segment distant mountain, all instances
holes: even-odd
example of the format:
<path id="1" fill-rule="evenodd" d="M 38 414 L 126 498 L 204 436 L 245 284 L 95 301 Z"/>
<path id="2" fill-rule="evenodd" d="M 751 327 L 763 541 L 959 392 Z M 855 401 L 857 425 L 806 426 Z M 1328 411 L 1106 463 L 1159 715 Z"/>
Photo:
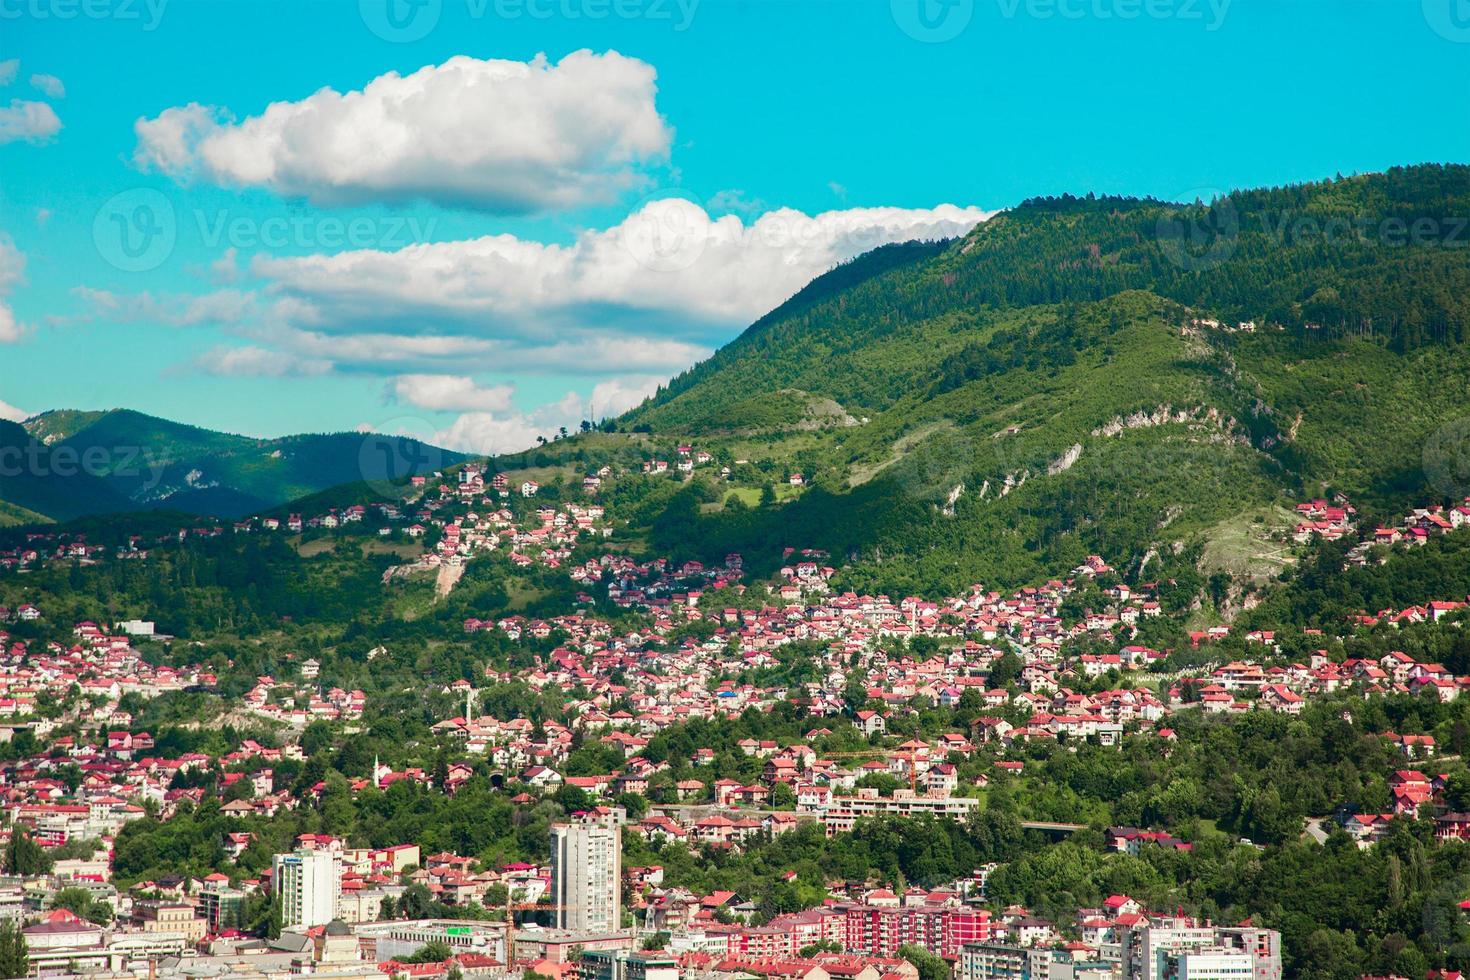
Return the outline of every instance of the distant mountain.
<path id="1" fill-rule="evenodd" d="M 0 466 L 0 524 L 36 519 L 67 520 L 81 515 L 161 509 L 234 518 L 346 483 L 399 480 L 463 461 L 461 455 L 410 439 L 353 433 L 317 434 L 261 439 L 227 434 L 120 409 L 102 412 L 51 410 L 20 424 L 0 423 L 0 445 L 22 464 Z"/>
<path id="2" fill-rule="evenodd" d="M 54 447 L 38 442 L 20 424 L 0 420 L 0 525 L 27 523 L 37 519 L 65 520 L 86 514 L 128 509 L 128 500 L 99 477 L 83 472 L 79 461 L 66 454 L 56 455 Z"/>
<path id="3" fill-rule="evenodd" d="M 947 244 L 881 248 L 823 276 L 615 425 L 648 437 L 691 441 L 752 463 L 734 478 L 773 483 L 794 470 L 807 478 L 799 496 L 760 507 L 695 487 L 653 523 L 655 545 L 689 557 L 717 558 L 730 550 L 779 561 L 782 547 L 818 547 L 854 561 L 847 585 L 928 592 L 974 582 L 1021 583 L 1064 571 L 1093 552 L 1120 564 L 1197 552 L 1202 571 L 1241 563 L 1269 570 L 1280 555 L 1266 533 L 1292 520 L 1287 506 L 1304 495 L 1343 491 L 1362 507 L 1387 513 L 1403 503 L 1470 492 L 1463 448 L 1470 438 L 1470 167 L 1425 165 L 1292 187 L 1237 192 L 1207 204 L 1067 196 L 1026 202 Z"/>

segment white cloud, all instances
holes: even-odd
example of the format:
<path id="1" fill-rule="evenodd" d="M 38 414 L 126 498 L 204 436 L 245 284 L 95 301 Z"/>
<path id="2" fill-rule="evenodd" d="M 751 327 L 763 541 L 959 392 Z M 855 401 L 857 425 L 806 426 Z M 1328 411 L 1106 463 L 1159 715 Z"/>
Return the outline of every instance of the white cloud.
<path id="1" fill-rule="evenodd" d="M 547 244 L 506 235 L 411 246 L 395 252 L 368 250 L 290 257 L 256 256 L 247 271 L 266 282 L 256 293 L 227 289 L 190 298 L 79 291 L 94 307 L 115 318 L 187 325 L 213 318 L 248 340 L 248 346 L 217 348 L 193 360 L 191 367 L 220 375 L 312 376 L 333 372 L 386 378 L 389 398 L 426 411 L 461 413 L 438 436 L 441 445 L 475 452 L 514 451 L 579 422 L 621 414 L 653 392 L 661 380 L 711 354 L 712 345 L 767 312 L 827 269 L 884 243 L 959 236 L 990 215 L 978 208 L 943 205 L 929 209 L 859 208 L 808 215 L 789 209 L 770 211 L 749 223 L 734 215 L 712 218 L 703 208 L 678 199 L 650 202 L 612 228 L 582 232 L 569 245 Z M 588 395 L 569 394 L 531 411 L 513 408 L 510 388 L 480 385 L 475 376 L 509 374 L 585 375 L 597 382 Z"/>
<path id="2" fill-rule="evenodd" d="M 288 354 L 255 346 L 233 347 L 219 346 L 203 353 L 192 363 L 193 367 L 205 373 L 225 377 L 308 377 L 319 376 L 331 370 L 332 365 L 328 361 L 302 359 Z"/>
<path id="3" fill-rule="evenodd" d="M 8 302 L 8 296 L 14 286 L 23 280 L 26 263 L 25 257 L 16 247 L 8 235 L 0 231 L 0 344 L 16 343 L 23 337 L 24 330 L 17 320 Z"/>
<path id="4" fill-rule="evenodd" d="M 266 187 L 324 205 L 421 199 L 506 213 L 528 213 L 606 200 L 643 181 L 642 166 L 666 159 L 673 134 L 655 107 L 655 70 L 644 62 L 612 52 L 600 55 L 583 49 L 553 64 L 542 55 L 528 62 L 457 57 L 404 76 L 392 71 L 347 94 L 326 87 L 298 102 L 273 102 L 260 114 L 236 123 L 224 109 L 191 103 L 136 122 L 136 163 L 183 178 L 194 176 L 224 185 Z"/>
<path id="5" fill-rule="evenodd" d="M 561 426 L 573 432 L 585 416 L 583 400 L 574 392 L 569 392 L 559 400 L 540 406 L 528 413 L 511 412 L 498 415 L 490 412 L 472 412 L 461 415 L 448 427 L 435 433 L 433 442 L 445 448 L 480 455 L 491 455 L 516 452 L 535 445 L 539 436 L 551 438 Z"/>
<path id="6" fill-rule="evenodd" d="M 31 75 L 29 79 L 31 86 L 50 98 L 56 99 L 65 98 L 65 87 L 61 80 L 54 75 L 37 73 Z"/>
<path id="7" fill-rule="evenodd" d="M 656 390 L 662 379 L 651 375 L 611 379 L 597 384 L 588 397 L 570 391 L 557 400 L 540 406 L 529 412 L 501 411 L 476 411 L 463 413 L 447 427 L 435 433 L 432 441 L 448 449 L 480 455 L 516 452 L 534 446 L 539 436 L 551 439 L 562 427 L 571 432 L 577 431 L 582 420 L 593 421 L 620 414 L 637 405 Z"/>
<path id="8" fill-rule="evenodd" d="M 478 385 L 469 376 L 457 375 L 411 374 L 395 378 L 388 389 L 392 398 L 419 408 L 436 411 L 457 411 L 504 412 L 510 410 L 513 387 L 508 385 L 484 387 Z"/>
<path id="9" fill-rule="evenodd" d="M 555 426 L 539 426 L 527 416 L 518 414 L 498 418 L 489 413 L 468 413 L 458 417 L 450 426 L 435 433 L 432 442 L 446 449 L 476 455 L 490 456 L 523 450 L 536 444 L 537 436 L 548 436 L 548 431 L 555 432 Z"/>
<path id="10" fill-rule="evenodd" d="M 464 332 L 520 339 L 560 340 L 569 332 L 635 325 L 644 332 L 681 332 L 698 338 L 751 322 L 836 265 L 884 243 L 958 236 L 989 216 L 978 208 L 943 205 L 931 209 L 861 208 L 807 215 L 789 208 L 769 211 L 748 225 L 732 213 L 716 219 L 691 202 L 676 198 L 649 202 L 612 229 L 584 232 L 570 245 L 543 244 L 506 234 L 461 241 L 416 244 L 397 251 L 362 250 L 294 257 L 257 257 L 252 271 L 273 281 L 275 290 L 299 300 L 312 325 L 335 332 L 375 330 Z"/>
<path id="11" fill-rule="evenodd" d="M 17 75 L 19 66 L 19 59 L 8 59 L 10 60 L 0 61 L 0 86 L 5 86 L 11 84 Z"/>
<path id="12" fill-rule="evenodd" d="M 138 118 L 133 126 L 139 142 L 134 153 L 134 163 L 146 169 L 156 169 L 175 176 L 187 176 L 196 164 L 196 155 L 205 139 L 219 134 L 220 129 L 216 119 L 217 111 L 194 102 L 185 106 L 168 108 L 154 119 Z"/>
<path id="13" fill-rule="evenodd" d="M 749 197 L 744 191 L 737 189 L 726 189 L 713 194 L 705 206 L 710 214 L 719 214 L 731 212 L 747 217 L 753 217 L 769 209 L 768 205 L 761 199 Z"/>
<path id="14" fill-rule="evenodd" d="M 619 415 L 635 407 L 657 391 L 658 387 L 667 379 L 661 376 L 642 376 L 617 378 L 602 382 L 595 386 L 588 401 L 589 409 L 589 419 L 594 421 Z"/>
<path id="15" fill-rule="evenodd" d="M 49 208 L 43 207 L 38 207 L 35 213 L 35 220 L 38 227 L 43 227 L 47 224 L 53 213 Z"/>
<path id="16" fill-rule="evenodd" d="M 7 107 L 0 107 L 0 144 L 21 141 L 37 143 L 45 142 L 62 128 L 61 122 L 50 106 L 42 102 L 13 99 Z"/>
<path id="17" fill-rule="evenodd" d="M 225 249 L 218 258 L 210 266 L 211 279 L 217 286 L 236 282 L 240 276 L 240 272 L 237 262 L 237 249 L 232 246 Z"/>
<path id="18" fill-rule="evenodd" d="M 30 414 L 0 399 L 0 419 L 13 422 L 21 422 L 30 417 Z"/>
<path id="19" fill-rule="evenodd" d="M 120 322 L 142 322 L 174 327 L 187 327 L 239 323 L 251 313 L 256 303 L 255 295 L 246 291 L 225 289 L 203 294 L 154 294 L 147 291 L 136 294 L 122 294 L 79 285 L 72 292 L 87 303 L 91 311 L 87 318 L 100 317 Z"/>

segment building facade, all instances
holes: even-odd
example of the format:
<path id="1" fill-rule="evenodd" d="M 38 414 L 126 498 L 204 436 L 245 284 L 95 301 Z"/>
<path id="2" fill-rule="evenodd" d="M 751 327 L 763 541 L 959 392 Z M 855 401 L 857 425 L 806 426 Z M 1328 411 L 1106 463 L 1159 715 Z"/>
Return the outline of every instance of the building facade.
<path id="1" fill-rule="evenodd" d="M 1167 925 L 1125 930 L 1122 939 L 1122 958 L 1125 980 L 1281 980 L 1280 934 L 1276 931 L 1245 926 L 1224 928 L 1182 920 Z"/>
<path id="2" fill-rule="evenodd" d="M 557 928 L 582 932 L 609 933 L 621 928 L 621 863 L 620 830 L 614 825 L 586 822 L 553 825 L 551 832 L 551 885 Z"/>
<path id="3" fill-rule="evenodd" d="M 336 918 L 340 887 L 340 868 L 334 855 L 325 850 L 298 850 L 292 853 L 275 855 L 273 864 L 272 887 L 284 927 L 308 927 L 325 925 Z"/>

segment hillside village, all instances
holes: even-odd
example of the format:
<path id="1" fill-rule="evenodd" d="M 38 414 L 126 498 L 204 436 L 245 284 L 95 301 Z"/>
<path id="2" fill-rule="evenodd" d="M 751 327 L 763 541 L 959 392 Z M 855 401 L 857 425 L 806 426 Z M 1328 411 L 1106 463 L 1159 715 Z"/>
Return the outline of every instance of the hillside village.
<path id="1" fill-rule="evenodd" d="M 1004 593 L 978 584 L 955 597 L 894 599 L 833 589 L 834 565 L 826 553 L 793 547 L 771 582 L 753 582 L 736 553 L 714 566 L 601 550 L 616 528 L 598 503 L 534 504 L 539 486 L 466 467 L 449 480 L 414 479 L 412 500 L 189 529 L 112 550 L 38 532 L 4 558 L 12 574 L 59 563 L 147 560 L 150 547 L 179 548 L 200 537 L 314 532 L 427 541 L 411 569 L 500 560 L 568 576 L 584 609 L 556 616 L 465 617 L 462 632 L 537 647 L 526 668 L 496 669 L 444 686 L 442 695 L 463 710 L 430 726 L 448 761 L 437 768 L 379 764 L 343 786 L 349 799 L 404 783 L 451 796 L 488 774 L 522 807 L 550 799 L 586 801 L 573 819 L 646 845 L 738 854 L 814 825 L 832 839 L 880 817 L 968 822 L 984 812 L 988 793 L 1024 783 L 1037 746 L 1120 750 L 1137 741 L 1168 752 L 1182 716 L 1299 715 L 1313 700 L 1407 696 L 1449 703 L 1470 686 L 1470 678 L 1395 650 L 1379 658 L 1283 657 L 1275 631 L 1217 625 L 1189 632 L 1189 658 L 1138 641 L 1150 621 L 1166 615 L 1155 581 L 1129 585 L 1097 555 L 1050 581 Z M 199 880 L 113 882 L 112 843 L 130 822 L 175 819 L 212 800 L 233 827 L 219 843 L 227 867 L 257 840 L 249 827 L 326 801 L 328 782 L 291 786 L 274 772 L 305 761 L 299 734 L 313 724 L 359 725 L 374 711 L 369 693 L 320 683 L 321 662 L 301 658 L 288 677 L 258 676 L 233 709 L 280 734 L 242 740 L 228 752 L 160 751 L 129 709 L 172 693 L 216 690 L 218 674 L 201 666 L 167 667 L 147 653 L 181 642 L 140 621 L 73 624 L 69 641 L 37 642 L 2 633 L 0 720 L 14 745 L 30 739 L 37 750 L 0 765 L 7 820 L 3 837 L 66 855 L 9 894 L 19 910 L 80 884 L 117 917 L 100 926 L 54 912 L 24 930 L 41 944 L 125 968 L 191 948 L 242 956 L 241 909 L 278 888 L 269 875 L 210 874 Z M 960 980 L 1049 961 L 1110 976 L 1147 929 L 1205 929 L 1212 944 L 1279 971 L 1275 933 L 1209 926 L 1117 895 L 1062 922 L 986 901 L 993 864 L 939 887 L 892 889 L 865 882 L 828 881 L 817 907 L 770 916 L 732 891 L 701 894 L 667 881 L 657 865 L 623 868 L 632 935 L 660 938 L 672 969 L 685 976 L 828 977 L 875 969 L 890 978 L 912 968 L 899 951 L 913 945 L 947 961 Z M 353 963 L 369 960 L 371 927 L 415 885 L 446 910 L 545 903 L 555 873 L 543 862 L 485 865 L 464 854 L 421 855 L 411 839 L 373 850 L 317 833 L 296 840 L 296 853 L 325 851 L 335 870 L 333 919 L 358 927 Z M 1398 765 L 1383 773 L 1390 806 L 1378 812 L 1347 798 L 1307 828 L 1318 835 L 1336 826 L 1361 849 L 1377 845 L 1400 820 L 1430 820 L 1440 844 L 1470 839 L 1470 816 L 1452 806 L 1465 796 L 1434 764 L 1442 748 L 1427 730 L 1382 733 Z M 696 775 L 675 780 L 668 757 L 647 758 L 652 741 L 694 723 L 740 719 L 791 708 L 809 720 L 800 738 L 742 738 L 731 752 L 702 746 L 678 766 Z M 1456 532 L 1470 514 L 1469 504 L 1416 510 L 1350 549 L 1351 562 L 1389 561 L 1388 550 Z M 1428 596 L 1419 604 L 1354 616 L 1341 630 L 1459 621 L 1465 600 Z M 485 693 L 513 683 L 563 699 L 566 723 L 486 710 Z M 1298 506 L 1297 543 L 1357 535 L 1352 506 L 1316 500 Z M 1106 848 L 1122 855 L 1194 846 L 1158 828 L 1107 827 Z M 436 971 L 493 973 L 509 961 L 503 929 L 484 952 L 439 962 Z M 514 963 L 561 979 L 567 945 L 552 933 L 516 948 L 546 955 Z M 1059 839 L 1086 829 L 1085 823 L 1035 819 L 1021 825 Z M 33 630 L 45 625 L 45 608 L 27 602 L 4 616 Z M 380 957 L 376 970 L 435 976 L 435 971 Z M 580 490 L 593 497 L 613 475 L 608 468 L 586 475 Z M 596 610 L 601 603 L 644 624 L 622 629 Z M 934 710 L 963 723 L 937 733 L 922 720 Z M 323 933 L 304 928 L 319 965 Z M 599 771 L 585 771 L 590 746 L 605 760 Z M 799 672 L 782 654 L 802 649 Z M 680 461 L 709 463 L 681 447 Z"/>

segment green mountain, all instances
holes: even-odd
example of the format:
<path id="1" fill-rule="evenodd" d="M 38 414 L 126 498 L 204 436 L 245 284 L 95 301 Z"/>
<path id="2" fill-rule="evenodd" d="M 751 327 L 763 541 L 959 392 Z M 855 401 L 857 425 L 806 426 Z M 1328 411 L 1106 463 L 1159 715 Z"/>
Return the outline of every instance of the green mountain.
<path id="1" fill-rule="evenodd" d="M 36 440 L 19 424 L 0 419 L 0 527 L 48 519 L 67 520 L 84 514 L 127 509 L 128 501 L 100 478 L 84 471 L 79 462 L 66 454 L 57 455 L 52 447 Z"/>
<path id="2" fill-rule="evenodd" d="M 1022 582 L 1061 572 L 1094 552 L 1120 565 L 1150 561 L 1263 575 L 1281 567 L 1270 532 L 1292 519 L 1286 507 L 1303 496 L 1342 491 L 1369 513 L 1470 490 L 1459 434 L 1470 430 L 1470 180 L 1466 166 L 1418 166 L 1300 186 L 1236 192 L 1208 205 L 1092 197 L 1031 200 L 950 243 L 881 248 L 823 277 L 617 423 L 616 428 L 713 447 L 733 461 L 733 481 L 759 487 L 800 471 L 807 485 L 797 498 L 751 507 L 752 498 L 697 479 L 653 523 L 654 543 L 678 554 L 712 558 L 733 549 L 772 562 L 785 546 L 818 547 L 855 560 L 847 584 L 901 591 Z"/>
<path id="3" fill-rule="evenodd" d="M 125 410 L 90 412 L 63 410 L 36 415 L 21 426 L 10 423 L 0 433 L 12 456 L 41 461 L 0 471 L 0 503 L 25 510 L 9 519 L 13 523 L 41 516 L 62 521 L 86 514 L 162 509 L 232 518 L 262 510 L 329 488 L 353 482 L 396 480 L 462 461 L 462 456 L 411 439 L 346 433 L 301 435 L 263 440 L 213 431 Z"/>

